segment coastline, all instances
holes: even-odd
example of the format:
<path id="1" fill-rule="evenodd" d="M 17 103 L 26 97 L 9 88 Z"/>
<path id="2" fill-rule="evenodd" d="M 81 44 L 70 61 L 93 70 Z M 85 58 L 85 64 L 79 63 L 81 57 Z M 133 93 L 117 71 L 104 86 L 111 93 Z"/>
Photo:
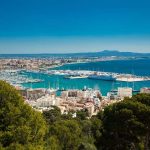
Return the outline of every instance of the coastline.
<path id="1" fill-rule="evenodd" d="M 127 59 L 123 58 L 119 58 L 121 59 L 111 59 L 107 60 L 109 59 L 104 60 L 92 61 L 76 62 L 66 63 L 59 65 L 51 67 L 48 67 L 48 69 L 51 69 L 64 66 L 66 65 L 70 65 L 75 64 L 73 65 L 78 64 L 84 64 L 89 63 L 102 62 L 116 61 L 121 60 L 136 60 L 138 59 L 133 59 L 127 58 L 129 59 L 125 58 Z"/>
<path id="2" fill-rule="evenodd" d="M 41 72 L 33 70 L 29 70 L 31 71 L 25 74 L 30 78 L 32 77 L 34 79 L 40 79 L 43 81 L 41 82 L 36 82 L 20 84 L 26 88 L 30 88 L 32 87 L 33 89 L 38 88 L 48 88 L 50 82 L 50 87 L 55 89 L 56 88 L 59 86 L 60 89 L 83 89 L 84 86 L 91 88 L 93 88 L 97 87 L 102 91 L 103 95 L 107 95 L 105 94 L 112 89 L 112 86 L 113 82 L 111 82 L 100 80 L 89 80 L 88 78 L 69 80 L 65 80 L 63 75 L 51 75 L 45 74 Z M 71 65 L 74 64 L 73 67 L 76 67 L 75 70 L 79 68 L 80 68 L 80 64 L 85 64 L 84 66 L 81 67 L 80 72 L 82 68 L 89 68 L 89 66 L 85 65 L 88 64 L 88 63 L 96 69 L 94 70 L 97 70 L 95 65 L 98 64 L 98 66 L 98 67 L 102 67 L 101 66 L 99 66 L 102 62 L 102 66 L 104 64 L 107 64 L 106 66 L 104 65 L 104 68 L 109 67 L 110 69 L 112 68 L 112 64 L 118 65 L 119 64 L 121 66 L 116 66 L 119 72 L 118 68 L 122 67 L 124 66 L 122 65 L 125 64 L 130 64 L 127 66 L 131 67 L 130 63 L 133 62 L 131 61 L 121 59 L 121 61 L 119 60 L 111 60 L 96 62 L 78 62 L 66 63 L 58 66 L 54 66 L 50 69 L 53 70 L 56 68 L 67 65 Z M 134 81 L 135 83 L 135 89 L 138 90 L 142 87 L 150 87 L 150 81 L 142 81 L 138 82 Z M 115 87 L 121 86 L 125 87 L 127 86 L 131 87 L 133 86 L 133 82 L 128 82 L 128 84 L 127 85 L 127 81 L 117 81 L 113 84 L 115 84 Z M 148 73 L 149 74 L 150 74 L 148 70 L 147 69 L 148 66 L 147 66 L 149 61 L 147 62 L 146 60 L 146 64 L 142 64 L 142 68 L 143 70 L 144 66 Z M 134 63 L 136 61 L 138 62 L 142 62 L 139 60 L 133 60 Z M 123 67 L 122 71 L 126 72 Z M 104 62 L 109 62 L 107 61 L 111 61 L 110 63 L 106 63 Z M 95 63 L 94 66 L 90 63 Z M 65 70 L 66 70 L 67 67 L 63 69 Z M 142 72 L 141 70 L 138 71 Z M 102 68 L 100 69 L 103 70 Z M 60 68 L 62 69 L 64 68 Z M 71 71 L 73 71 L 72 69 Z M 141 76 L 140 74 L 139 76 Z"/>

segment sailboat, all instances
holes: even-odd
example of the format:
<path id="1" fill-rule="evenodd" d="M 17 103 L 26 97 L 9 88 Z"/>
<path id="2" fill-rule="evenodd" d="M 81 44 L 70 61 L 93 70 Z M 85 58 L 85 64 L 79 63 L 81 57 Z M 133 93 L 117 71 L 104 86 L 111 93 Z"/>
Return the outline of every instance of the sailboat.
<path id="1" fill-rule="evenodd" d="M 50 87 L 50 81 L 49 84 L 49 89 L 48 87 L 47 91 L 49 94 L 52 93 L 57 92 L 57 89 L 51 88 Z"/>

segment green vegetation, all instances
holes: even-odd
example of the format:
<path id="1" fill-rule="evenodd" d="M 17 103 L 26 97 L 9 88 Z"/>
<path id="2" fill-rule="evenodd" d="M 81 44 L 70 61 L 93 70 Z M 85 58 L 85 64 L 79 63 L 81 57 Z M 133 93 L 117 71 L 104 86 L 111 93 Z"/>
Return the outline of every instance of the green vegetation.
<path id="1" fill-rule="evenodd" d="M 0 81 L 0 144 L 4 147 L 10 147 L 10 149 L 13 149 L 13 147 L 20 147 L 29 145 L 29 147 L 31 147 L 30 145 L 41 146 L 43 143 L 43 139 L 45 135 L 46 131 L 46 123 L 41 113 L 34 111 L 31 107 L 24 103 L 23 99 L 13 87 L 2 81 Z"/>
<path id="2" fill-rule="evenodd" d="M 0 150 L 149 150 L 150 148 L 150 94 L 140 94 L 136 95 L 131 98 L 127 98 L 123 101 L 106 107 L 104 111 L 97 114 L 97 116 L 93 116 L 92 118 L 88 119 L 88 114 L 86 110 L 82 111 L 78 111 L 75 118 L 72 117 L 73 111 L 71 111 L 67 114 L 61 115 L 60 109 L 54 105 L 51 110 L 41 113 L 36 111 L 26 104 L 24 102 L 22 98 L 16 90 L 11 86 L 4 81 L 0 81 Z"/>

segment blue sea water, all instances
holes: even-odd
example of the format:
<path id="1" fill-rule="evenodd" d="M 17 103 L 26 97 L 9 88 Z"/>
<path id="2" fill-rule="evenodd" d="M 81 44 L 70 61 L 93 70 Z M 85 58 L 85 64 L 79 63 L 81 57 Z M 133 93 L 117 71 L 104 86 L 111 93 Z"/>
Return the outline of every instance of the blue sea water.
<path id="1" fill-rule="evenodd" d="M 116 60 L 110 61 L 92 62 L 88 63 L 72 64 L 62 66 L 57 68 L 57 69 L 62 70 L 60 69 L 64 70 L 68 69 L 73 70 L 89 70 L 98 71 L 111 72 L 122 73 L 126 73 L 145 76 L 150 76 L 150 59 L 135 59 L 133 60 Z"/>
<path id="2" fill-rule="evenodd" d="M 43 87 L 44 88 L 48 88 L 50 82 L 50 86 L 54 88 L 59 87 L 59 88 L 72 89 L 81 89 L 85 86 L 91 88 L 99 88 L 104 96 L 105 95 L 113 88 L 122 87 L 133 87 L 134 84 L 134 90 L 138 90 L 142 87 L 150 87 L 150 81 L 136 82 L 132 83 L 122 82 L 116 82 L 99 80 L 83 79 L 74 79 L 70 80 L 66 79 L 65 80 L 63 76 L 55 75 L 49 75 L 38 73 L 27 73 L 27 75 L 34 78 L 38 78 L 44 80 L 44 82 L 38 83 L 33 83 L 32 86 L 34 88 L 39 88 Z M 53 69 L 66 70 L 85 70 L 102 71 L 109 72 L 124 73 L 128 73 L 141 76 L 150 76 L 150 59 L 139 59 L 137 60 L 117 60 L 111 61 L 93 62 L 87 63 L 69 64 L 55 68 Z M 26 87 L 31 87 L 31 84 L 22 84 Z"/>

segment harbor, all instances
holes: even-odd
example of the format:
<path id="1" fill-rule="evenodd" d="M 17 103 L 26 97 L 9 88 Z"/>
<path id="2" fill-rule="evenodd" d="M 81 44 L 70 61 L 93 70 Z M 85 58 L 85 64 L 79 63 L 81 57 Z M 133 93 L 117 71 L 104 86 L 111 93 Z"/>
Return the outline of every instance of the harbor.
<path id="1" fill-rule="evenodd" d="M 73 64 L 73 63 L 65 65 L 54 65 L 50 68 L 44 67 L 46 68 L 41 69 L 37 67 L 39 69 L 34 69 L 40 64 L 44 64 L 52 62 L 48 59 L 44 60 L 29 59 L 20 61 L 16 59 L 11 61 L 6 59 L 6 62 L 2 61 L 5 65 L 4 69 L 1 69 L 0 74 L 0 79 L 9 82 L 11 85 L 19 87 L 36 89 L 37 88 L 45 88 L 45 89 L 49 88 L 56 91 L 59 96 L 62 91 L 72 89 L 81 89 L 85 86 L 92 89 L 96 88 L 100 89 L 103 95 L 107 95 L 107 93 L 113 89 L 117 89 L 119 87 L 130 87 L 134 89 L 133 91 L 139 91 L 143 87 L 150 87 L 150 79 L 149 74 L 147 69 L 149 60 L 136 60 L 132 61 L 128 60 L 124 61 L 121 60 L 111 61 L 93 62 L 89 63 L 78 63 Z M 138 68 L 134 67 L 135 74 L 130 73 L 130 68 L 131 64 L 140 62 L 145 61 L 141 67 L 145 70 L 140 70 L 137 74 Z M 123 69 L 121 73 L 119 69 L 116 70 L 114 66 L 118 64 L 128 64 L 129 71 Z M 33 66 L 30 65 L 31 62 L 35 62 Z M 25 68 L 19 68 L 25 65 L 26 64 Z M 16 70 L 16 62 L 18 66 Z M 105 67 L 105 72 L 103 67 Z M 114 83 L 114 88 L 112 87 Z M 55 59 L 55 63 L 57 62 Z M 110 66 L 108 69 L 108 65 Z M 14 64 L 15 62 L 15 68 Z M 120 67 L 122 66 L 117 66 Z"/>
<path id="2" fill-rule="evenodd" d="M 25 76 L 27 75 L 20 74 L 21 70 L 7 70 L 3 71 L 0 71 L 0 80 L 3 80 L 15 86 L 20 84 L 27 83 L 36 83 L 43 82 L 43 80 L 37 79 L 34 78 L 34 79 L 31 77 Z"/>
<path id="3" fill-rule="evenodd" d="M 37 59 L 18 60 L 18 59 L 8 60 L 6 59 L 4 64 L 0 71 L 0 80 L 3 80 L 9 83 L 17 89 L 23 97 L 28 104 L 39 111 L 43 111 L 51 108 L 52 105 L 58 106 L 63 114 L 70 110 L 79 111 L 77 110 L 87 109 L 90 116 L 97 114 L 98 110 L 103 110 L 106 106 L 123 100 L 126 97 L 132 97 L 132 95 L 139 93 L 150 93 L 149 86 L 150 88 L 150 76 L 143 74 L 136 74 L 124 71 L 119 73 L 120 70 L 111 70 L 113 64 L 122 60 L 114 61 L 82 63 L 77 63 L 61 64 L 62 60 L 61 61 L 56 59 L 54 62 L 47 59 L 46 60 L 42 59 L 37 60 Z M 109 63 L 110 67 L 108 71 L 104 71 L 100 66 L 101 62 L 102 64 Z M 126 60 L 126 64 L 131 61 Z M 87 67 L 91 65 L 93 69 Z M 35 65 L 31 65 L 31 63 Z"/>
<path id="4" fill-rule="evenodd" d="M 80 70 L 49 70 L 44 73 L 46 73 L 50 75 L 65 75 L 65 78 L 70 79 L 78 79 L 87 78 L 97 80 L 116 81 L 115 80 L 117 81 L 130 82 L 150 81 L 150 77 L 146 76 L 138 76 L 130 74 L 123 74 L 107 72 L 94 71 Z"/>

